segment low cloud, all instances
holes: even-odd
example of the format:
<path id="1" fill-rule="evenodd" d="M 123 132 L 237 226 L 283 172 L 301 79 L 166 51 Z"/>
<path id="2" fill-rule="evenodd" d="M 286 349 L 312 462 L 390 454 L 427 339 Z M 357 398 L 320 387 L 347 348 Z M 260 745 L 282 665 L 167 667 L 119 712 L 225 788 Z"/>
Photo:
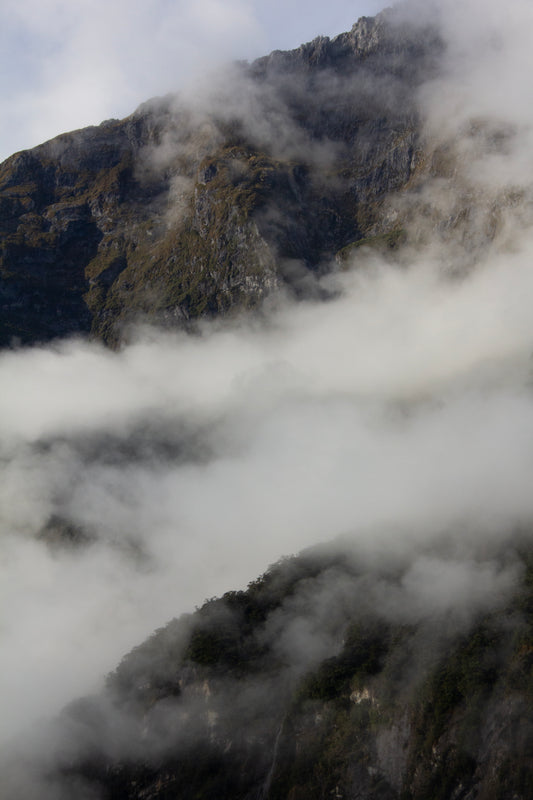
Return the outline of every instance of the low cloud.
<path id="1" fill-rule="evenodd" d="M 3 704 L 11 723 L 6 734 L 83 692 L 156 626 L 214 594 L 244 586 L 279 556 L 345 533 L 360 554 L 390 550 L 402 557 L 449 531 L 465 530 L 474 563 L 475 602 L 490 592 L 489 567 L 476 566 L 477 552 L 533 518 L 531 439 L 533 432 L 531 357 L 533 326 L 527 305 L 533 279 L 528 239 L 520 251 L 497 257 L 463 280 L 448 282 L 423 262 L 404 272 L 381 264 L 366 275 L 351 273 L 338 280 L 344 291 L 335 301 L 284 306 L 268 322 L 208 327 L 197 337 L 153 333 L 115 354 L 85 342 L 62 343 L 54 348 L 7 352 L 0 357 L 2 450 L 5 474 L 2 496 L 4 622 Z M 422 573 L 415 568 L 405 587 L 406 597 L 427 592 L 428 561 Z M 70 530 L 83 532 L 88 541 L 68 546 Z M 50 541 L 50 529 L 59 530 L 59 544 Z"/>

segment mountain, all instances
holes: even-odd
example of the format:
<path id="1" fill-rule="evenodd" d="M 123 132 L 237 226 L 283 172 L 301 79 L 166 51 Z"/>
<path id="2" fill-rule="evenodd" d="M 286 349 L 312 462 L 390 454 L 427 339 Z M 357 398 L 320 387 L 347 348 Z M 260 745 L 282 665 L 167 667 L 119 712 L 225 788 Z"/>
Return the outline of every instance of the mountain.
<path id="1" fill-rule="evenodd" d="M 345 247 L 379 234 L 393 245 L 401 234 L 400 225 L 387 225 L 381 213 L 384 197 L 408 185 L 422 158 L 420 123 L 415 100 L 416 87 L 434 70 L 440 44 L 434 32 L 397 26 L 385 13 L 373 19 L 363 18 L 350 31 L 331 40 L 322 37 L 289 53 L 276 52 L 249 65 L 237 65 L 195 98 L 168 97 L 146 103 L 127 119 L 69 133 L 7 159 L 0 167 L 0 298 L 2 309 L 0 344 L 41 342 L 82 332 L 115 344 L 129 322 L 143 321 L 177 324 L 257 306 L 267 295 L 283 286 L 300 295 L 319 291 L 313 278 L 331 269 L 332 259 Z"/>
<path id="2" fill-rule="evenodd" d="M 519 33 L 462 11 L 450 27 L 414 2 L 356 22 L 351 31 L 229 68 L 193 91 L 148 101 L 131 116 L 67 134 L 11 157 L 0 166 L 1 429 L 3 573 L 12 603 L 3 632 L 15 655 L 6 659 L 6 685 L 19 691 L 5 718 L 31 721 L 8 744 L 0 762 L 0 797 L 48 800 L 527 800 L 532 794 L 533 616 L 531 323 L 533 190 L 528 171 L 532 124 L 527 118 L 529 84 L 516 76 L 515 52 L 525 58 Z M 247 585 L 235 564 L 254 553 L 291 552 Z M 115 660 L 103 686 L 95 686 L 95 649 L 103 642 Z M 219 581 L 214 596 L 183 615 L 204 574 Z M 175 618 L 146 638 L 155 618 L 175 602 Z M 494 90 L 510 62 L 514 79 L 505 97 Z"/>

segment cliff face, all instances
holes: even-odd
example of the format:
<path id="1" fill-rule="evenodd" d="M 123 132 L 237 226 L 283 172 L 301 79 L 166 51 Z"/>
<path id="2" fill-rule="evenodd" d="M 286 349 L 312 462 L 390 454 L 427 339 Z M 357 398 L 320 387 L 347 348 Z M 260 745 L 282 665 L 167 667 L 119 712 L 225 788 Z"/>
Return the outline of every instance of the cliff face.
<path id="1" fill-rule="evenodd" d="M 351 31 L 332 40 L 321 38 L 290 53 L 277 52 L 248 66 L 235 67 L 202 102 L 167 98 L 146 104 L 129 118 L 62 135 L 32 150 L 13 155 L 0 167 L 0 302 L 2 309 L 1 344 L 38 342 L 81 332 L 116 343 L 128 322 L 141 320 L 174 323 L 254 306 L 275 289 L 285 285 L 298 294 L 317 291 L 312 276 L 326 271 L 337 251 L 372 234 L 375 225 L 388 234 L 379 214 L 384 196 L 407 185 L 420 158 L 420 136 L 415 94 L 417 85 L 430 74 L 439 48 L 435 34 L 398 28 L 387 15 L 361 20 Z"/>

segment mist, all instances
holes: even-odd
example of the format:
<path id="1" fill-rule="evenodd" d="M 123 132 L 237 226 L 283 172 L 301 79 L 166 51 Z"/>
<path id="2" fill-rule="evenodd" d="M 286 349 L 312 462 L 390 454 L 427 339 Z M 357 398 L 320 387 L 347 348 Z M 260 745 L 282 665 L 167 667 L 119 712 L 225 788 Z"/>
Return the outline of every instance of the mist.
<path id="1" fill-rule="evenodd" d="M 527 308 L 533 274 L 526 248 L 453 284 L 431 275 L 431 263 L 400 272 L 380 265 L 366 276 L 354 272 L 338 279 L 344 290 L 337 301 L 283 307 L 267 323 L 209 328 L 196 338 L 154 332 L 117 354 L 83 342 L 2 354 L 0 361 L 2 438 L 3 618 L 3 703 L 7 735 L 95 685 L 126 651 L 162 623 L 214 595 L 245 585 L 281 556 L 348 532 L 355 548 L 409 552 L 448 531 L 469 530 L 462 547 L 475 552 L 531 520 L 533 408 L 531 384 L 532 320 Z M 47 535 L 60 519 L 88 537 L 78 545 L 51 541 Z M 450 598 L 458 599 L 453 580 Z"/>
<path id="2" fill-rule="evenodd" d="M 80 2 L 74 7 L 62 0 L 48 0 L 44 3 L 33 0 L 5 0 L 0 11 L 2 74 L 0 81 L 0 161 L 21 149 L 35 146 L 61 132 L 99 123 L 104 119 L 131 114 L 140 103 L 155 95 L 163 95 L 185 87 L 195 78 L 234 59 L 255 58 L 275 48 L 291 48 L 320 34 L 333 35 L 350 26 L 361 14 L 378 12 L 381 4 L 375 0 L 360 0 L 356 3 L 336 0 L 325 11 L 322 4 L 313 0 L 305 5 L 305 14 L 299 0 L 265 5 L 253 0 L 197 0 L 193 5 L 177 0 L 150 0 L 137 9 L 122 0 Z"/>
<path id="3" fill-rule="evenodd" d="M 481 238 L 474 219 L 467 238 L 452 224 L 438 227 L 431 216 L 416 221 L 413 243 L 426 238 L 425 247 L 406 246 L 397 264 L 365 249 L 357 250 L 347 270 L 335 270 L 322 280 L 330 300 L 295 302 L 280 296 L 259 316 L 202 325 L 194 336 L 142 327 L 118 353 L 81 339 L 0 354 L 0 457 L 3 469 L 0 497 L 1 674 L 2 742 L 22 737 L 39 720 L 56 715 L 67 702 L 98 689 L 123 655 L 158 627 L 210 597 L 245 586 L 281 557 L 338 537 L 361 563 L 397 562 L 406 565 L 401 585 L 375 584 L 372 597 L 390 619 L 408 621 L 453 612 L 455 625 L 467 624 L 474 614 L 503 602 L 514 591 L 521 567 L 511 554 L 503 567 L 496 560 L 520 529 L 529 542 L 533 514 L 533 316 L 533 234 L 529 228 L 531 187 L 525 180 L 532 121 L 528 92 L 529 6 L 516 0 L 495 28 L 494 5 L 472 1 L 460 8 L 452 0 L 440 4 L 440 28 L 448 44 L 440 77 L 421 87 L 420 98 L 428 141 L 453 142 L 459 165 L 467 161 L 467 170 L 427 181 L 423 190 L 396 200 L 395 214 L 428 203 L 441 222 L 449 208 L 461 207 L 467 189 L 488 209 L 512 188 L 522 200 L 499 207 L 497 232 Z M 289 641 L 304 666 L 326 655 L 331 643 L 323 613 L 354 588 L 329 580 L 303 622 L 301 609 L 285 609 L 283 619 L 270 622 L 281 645 Z M 470 122 L 481 119 L 490 130 L 504 120 L 510 131 L 495 149 L 493 136 L 472 138 Z"/>

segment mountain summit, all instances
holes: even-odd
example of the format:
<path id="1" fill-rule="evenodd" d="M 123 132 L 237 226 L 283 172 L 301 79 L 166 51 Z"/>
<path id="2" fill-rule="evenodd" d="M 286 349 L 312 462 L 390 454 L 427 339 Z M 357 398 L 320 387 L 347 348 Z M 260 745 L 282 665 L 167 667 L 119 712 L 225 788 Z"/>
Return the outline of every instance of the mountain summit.
<path id="1" fill-rule="evenodd" d="M 390 12 L 357 22 L 350 31 L 331 40 L 322 37 L 291 52 L 276 52 L 249 65 L 235 65 L 191 97 L 167 97 L 144 104 L 131 117 L 59 136 L 36 148 L 13 155 L 0 167 L 0 302 L 2 309 L 0 344 L 41 342 L 81 332 L 117 344 L 129 323 L 145 321 L 174 325 L 257 306 L 266 296 L 283 287 L 300 296 L 319 291 L 316 279 L 331 269 L 337 255 L 346 248 L 379 234 L 393 246 L 402 232 L 383 218 L 383 200 L 406 186 L 424 158 L 416 96 L 417 87 L 435 71 L 440 46 L 437 35 L 429 29 L 413 30 L 398 24 Z"/>

